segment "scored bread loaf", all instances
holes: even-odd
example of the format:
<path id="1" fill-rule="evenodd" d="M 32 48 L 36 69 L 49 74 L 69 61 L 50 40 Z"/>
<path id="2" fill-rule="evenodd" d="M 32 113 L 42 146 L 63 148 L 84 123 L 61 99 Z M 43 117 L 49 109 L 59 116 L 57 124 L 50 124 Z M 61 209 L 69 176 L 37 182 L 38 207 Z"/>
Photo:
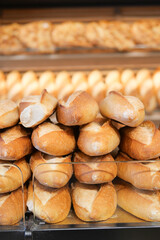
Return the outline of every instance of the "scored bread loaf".
<path id="1" fill-rule="evenodd" d="M 34 185 L 34 198 L 35 202 L 33 202 L 33 187 L 32 182 L 30 182 L 28 190 L 28 197 L 27 204 L 28 208 L 30 211 L 35 213 L 35 216 L 43 220 L 48 223 L 56 223 L 62 221 L 67 217 L 71 207 L 71 199 L 69 191 L 68 186 L 63 187 L 59 189 L 57 189 L 46 187 L 42 185 L 35 180 Z"/>
<path id="2" fill-rule="evenodd" d="M 49 122 L 45 122 L 41 124 L 35 129 L 34 130 L 32 134 L 32 142 L 35 148 L 40 151 L 46 153 L 50 155 L 59 156 L 61 156 L 69 154 L 74 150 L 76 143 L 73 131 L 74 130 L 70 128 L 59 124 L 59 125 L 54 124 Z"/>
<path id="3" fill-rule="evenodd" d="M 55 98 L 51 95 L 45 90 L 44 90 L 41 95 L 33 96 L 29 96 L 22 99 L 19 105 L 20 114 L 20 118 L 21 122 L 24 127 L 28 128 L 36 126 L 46 120 L 53 112 L 56 107 L 57 103 L 57 99 Z"/>
<path id="4" fill-rule="evenodd" d="M 24 189 L 24 206 L 23 203 L 23 193 L 21 188 L 18 189 L 10 193 L 0 194 L 0 225 L 13 225 L 17 223 L 22 219 L 23 215 L 24 212 L 25 214 L 26 208 L 27 194 L 27 190 L 25 186 Z"/>
<path id="5" fill-rule="evenodd" d="M 31 169 L 36 179 L 43 185 L 55 188 L 60 188 L 67 184 L 71 177 L 73 172 L 73 170 L 71 162 L 71 155 L 69 155 L 65 157 L 56 157 L 41 153 L 42 152 L 37 151 L 32 155 L 30 159 L 30 163 Z"/>
<path id="6" fill-rule="evenodd" d="M 30 138 L 30 132 L 23 128 L 23 126 L 19 125 L 17 125 L 1 132 L 0 135 L 0 159 L 3 160 L 16 160 L 20 159 L 25 156 L 31 153 L 32 149 L 32 144 Z"/>
<path id="7" fill-rule="evenodd" d="M 112 126 L 111 122 L 112 121 L 101 118 L 97 118 L 96 120 L 80 128 L 80 132 L 77 143 L 79 149 L 84 153 L 90 156 L 96 156 L 103 155 L 109 153 L 113 150 L 119 145 L 120 141 L 120 136 L 118 130 Z"/>
<path id="8" fill-rule="evenodd" d="M 120 145 L 119 147 L 121 151 L 127 154 L 134 159 L 141 160 L 153 159 L 159 157 L 160 155 L 160 130 L 156 128 L 155 124 L 153 122 L 149 121 L 145 121 L 142 123 L 137 127 L 135 128 L 126 127 L 121 129 L 121 140 Z"/>
<path id="9" fill-rule="evenodd" d="M 160 196 L 160 191 L 153 191 L 141 190 L 137 189 L 131 185 L 121 180 L 115 184 L 115 186 L 117 193 L 117 198 L 118 204 L 121 208 L 137 217 L 142 219 L 146 221 L 160 221 L 160 200 L 159 202 Z"/>
<path id="10" fill-rule="evenodd" d="M 106 117 L 110 118 L 124 124 L 132 127 L 136 127 L 137 126 L 143 122 L 145 113 L 144 110 L 144 106 L 142 102 L 137 98 L 132 96 L 124 96 L 118 92 L 114 91 L 111 91 L 105 99 L 100 102 L 100 111 L 103 116 Z"/>
<path id="11" fill-rule="evenodd" d="M 30 178 L 31 174 L 30 166 L 29 165 L 25 159 L 24 158 L 14 162 L 2 161 L 0 161 L 0 193 L 4 193 L 12 191 L 20 187 Z M 10 165 L 11 164 L 13 165 Z"/>
<path id="12" fill-rule="evenodd" d="M 13 126 L 18 123 L 19 119 L 19 113 L 17 104 L 12 101 L 8 99 L 4 99 L 6 100 L 0 100 L 0 129 L 1 129 Z"/>
<path id="13" fill-rule="evenodd" d="M 116 163 L 115 163 L 113 158 L 110 154 L 102 156 L 96 157 L 91 157 L 86 155 L 81 152 L 76 152 L 74 155 L 74 162 L 78 164 L 74 164 L 74 173 L 77 180 L 82 183 L 93 184 L 98 184 L 112 181 L 116 176 L 117 174 L 117 168 Z"/>
<path id="14" fill-rule="evenodd" d="M 153 190 L 160 189 L 160 159 L 156 159 L 151 161 L 141 162 L 135 161 L 122 152 L 120 152 L 117 156 L 115 160 L 117 161 L 117 168 L 118 172 L 117 173 L 118 177 L 130 183 L 137 188 L 147 190 Z"/>
<path id="15" fill-rule="evenodd" d="M 114 213 L 116 209 L 117 203 L 117 198 L 115 189 L 112 183 L 107 183 L 100 185 L 92 185 L 84 184 L 77 182 L 75 182 L 72 186 L 72 197 L 73 207 L 77 217 L 84 221 L 102 221 L 107 219 L 111 217 Z"/>
<path id="16" fill-rule="evenodd" d="M 79 91 L 75 92 L 71 95 L 69 97 L 65 97 L 64 99 L 59 100 L 57 110 L 57 118 L 59 122 L 65 125 L 72 126 L 76 125 L 80 125 L 88 123 L 94 120 L 99 110 L 97 102 L 86 92 L 84 91 Z"/>

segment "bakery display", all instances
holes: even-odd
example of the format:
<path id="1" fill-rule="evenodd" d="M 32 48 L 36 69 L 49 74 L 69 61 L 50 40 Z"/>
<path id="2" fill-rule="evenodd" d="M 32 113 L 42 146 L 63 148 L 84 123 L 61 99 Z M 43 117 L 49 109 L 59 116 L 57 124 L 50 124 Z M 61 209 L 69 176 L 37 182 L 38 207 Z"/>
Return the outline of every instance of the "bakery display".
<path id="1" fill-rule="evenodd" d="M 140 162 L 134 160 L 127 155 L 121 152 L 120 151 L 115 160 L 117 163 L 117 176 L 125 181 L 130 183 L 134 186 L 139 189 L 150 190 L 159 190 L 160 188 L 160 160 L 159 158 L 151 161 Z"/>
<path id="2" fill-rule="evenodd" d="M 79 151 L 80 152 L 75 152 L 74 157 L 74 163 L 78 163 L 73 165 L 74 169 L 74 174 L 77 180 L 82 183 L 91 184 L 99 184 L 109 182 L 113 180 L 116 177 L 117 173 L 117 166 L 111 154 L 103 155 L 104 156 L 92 157 L 88 156 Z"/>
<path id="3" fill-rule="evenodd" d="M 43 185 L 54 188 L 60 188 L 66 185 L 72 176 L 73 170 L 73 168 L 71 162 L 71 155 L 69 155 L 65 157 L 57 157 L 45 154 L 42 153 L 37 151 L 31 156 L 30 161 L 30 166 L 35 178 Z"/>
<path id="4" fill-rule="evenodd" d="M 136 216 L 137 217 L 142 219 L 146 221 L 160 221 L 160 200 L 159 202 L 160 197 L 160 193 L 159 191 L 155 191 L 139 190 L 130 185 L 130 184 L 121 181 L 117 183 L 116 182 L 115 186 L 117 194 L 117 201 L 119 206 L 126 211 Z"/>
<path id="5" fill-rule="evenodd" d="M 97 118 L 92 122 L 80 128 L 80 132 L 77 143 L 79 149 L 84 153 L 90 156 L 98 156 L 106 154 L 111 152 L 112 151 L 119 145 L 120 141 L 120 137 L 119 133 L 116 128 L 113 127 L 110 120 L 102 119 L 104 118 Z"/>
<path id="6" fill-rule="evenodd" d="M 152 159 L 156 158 L 160 156 L 160 130 L 156 128 L 155 124 L 153 122 L 149 121 L 145 121 L 138 126 L 139 127 L 134 128 L 126 127 L 121 129 L 121 141 L 119 147 L 121 151 L 129 155 L 131 158 L 139 160 L 143 160 Z"/>
<path id="7" fill-rule="evenodd" d="M 32 140 L 33 146 L 38 150 L 45 153 L 50 154 L 48 155 L 61 156 L 66 155 L 72 153 L 75 148 L 76 143 L 73 131 L 73 129 L 59 124 L 59 125 L 54 124 L 50 122 L 45 122 L 41 124 L 38 127 L 33 130 L 31 138 Z"/>
<path id="8" fill-rule="evenodd" d="M 29 136 L 30 134 L 30 132 L 20 125 L 16 125 L 8 129 L 6 129 L 1 132 L 0 133 L 0 159 L 3 160 L 16 160 L 20 159 L 25 156 L 31 153 L 32 149 L 32 144 Z"/>
<path id="9" fill-rule="evenodd" d="M 22 186 L 31 176 L 31 172 L 30 167 L 25 158 L 23 158 L 14 162 L 5 161 L 0 161 L 0 193 L 5 193 L 10 192 Z"/>
<path id="10" fill-rule="evenodd" d="M 100 221 L 105 220 L 112 216 L 114 213 L 116 209 L 117 203 L 117 198 L 115 189 L 112 183 L 108 183 L 100 185 L 89 185 L 76 182 L 72 186 L 72 198 L 74 210 L 78 218 L 79 218 L 84 221 Z"/>
<path id="11" fill-rule="evenodd" d="M 28 208 L 30 211 L 35 213 L 35 216 L 43 220 L 48 223 L 56 223 L 62 221 L 66 218 L 69 213 L 71 206 L 71 199 L 69 191 L 68 186 L 63 187 L 59 189 L 50 188 L 42 185 L 36 181 L 34 183 L 34 196 L 35 202 L 33 205 L 33 187 L 32 182 L 30 182 L 28 190 L 28 197 L 27 204 Z"/>
<path id="12" fill-rule="evenodd" d="M 23 98 L 19 104 L 20 118 L 20 120 L 23 126 L 27 128 L 29 128 L 34 127 L 41 123 L 45 120 L 52 114 L 56 107 L 57 103 L 57 99 L 55 98 L 51 95 L 45 90 L 44 89 L 41 95 L 31 96 L 30 96 Z"/>

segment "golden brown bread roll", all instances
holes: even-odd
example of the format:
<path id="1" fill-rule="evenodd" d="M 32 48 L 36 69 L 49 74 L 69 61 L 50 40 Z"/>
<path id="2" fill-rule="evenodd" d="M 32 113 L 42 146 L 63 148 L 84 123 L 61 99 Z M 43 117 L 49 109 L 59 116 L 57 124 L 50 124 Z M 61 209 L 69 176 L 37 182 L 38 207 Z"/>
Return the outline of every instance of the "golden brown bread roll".
<path id="1" fill-rule="evenodd" d="M 105 79 L 105 82 L 107 86 L 107 88 L 111 85 L 115 83 L 120 83 L 120 72 L 117 70 L 112 70 L 110 71 L 109 71 Z"/>
<path id="2" fill-rule="evenodd" d="M 105 83 L 101 81 L 102 82 L 98 82 L 93 85 L 90 89 L 90 93 L 91 95 L 97 102 L 98 103 L 103 99 L 105 98 L 106 94 L 106 85 Z"/>
<path id="3" fill-rule="evenodd" d="M 116 176 L 117 174 L 117 168 L 116 163 L 115 163 L 113 158 L 110 154 L 102 156 L 96 157 L 91 157 L 86 155 L 81 152 L 76 152 L 74 155 L 74 162 L 78 164 L 74 164 L 74 173 L 77 180 L 82 183 L 93 184 L 98 184 L 112 181 Z"/>
<path id="4" fill-rule="evenodd" d="M 23 89 L 25 90 L 28 86 L 29 85 L 34 82 L 37 81 L 37 76 L 35 72 L 31 71 L 29 71 L 25 72 L 22 76 L 22 79 L 21 80 Z"/>
<path id="5" fill-rule="evenodd" d="M 139 85 L 137 81 L 136 82 L 136 78 L 131 78 L 131 80 L 130 78 L 124 87 L 123 90 L 123 94 L 128 96 L 132 96 L 139 97 Z"/>
<path id="6" fill-rule="evenodd" d="M 5 128 L 10 127 L 18 123 L 19 119 L 19 113 L 17 104 L 10 100 L 6 100 L 8 99 L 4 100 L 0 100 L 0 129 L 1 129 Z"/>
<path id="7" fill-rule="evenodd" d="M 83 91 L 78 91 L 67 97 L 66 97 L 63 99 L 59 100 L 57 110 L 57 118 L 59 122 L 65 125 L 71 126 L 78 125 L 82 125 L 92 121 L 95 119 L 99 109 L 98 106 L 97 102 L 87 93 Z"/>
<path id="8" fill-rule="evenodd" d="M 39 83 L 41 91 L 43 91 L 45 89 L 50 93 L 52 94 L 52 91 L 51 91 L 54 85 L 53 83 L 55 82 L 55 74 L 51 71 L 46 71 L 42 73 L 39 78 Z"/>
<path id="9" fill-rule="evenodd" d="M 0 161 L 0 193 L 3 193 L 10 192 L 22 186 L 23 182 L 24 183 L 30 178 L 31 174 L 30 166 L 29 165 L 24 158 L 14 162 L 2 161 Z M 23 181 L 22 178 L 22 174 L 23 176 Z M 14 167 L 14 165 L 16 166 L 18 167 Z M 13 165 L 10 165 L 11 164 Z"/>
<path id="10" fill-rule="evenodd" d="M 132 127 L 136 127 L 137 126 L 143 122 L 145 113 L 144 110 L 144 106 L 142 102 L 137 98 L 132 96 L 124 96 L 118 92 L 113 91 L 108 94 L 108 95 L 105 99 L 101 101 L 99 105 L 101 114 L 106 117 L 113 119 L 119 122 Z"/>
<path id="11" fill-rule="evenodd" d="M 31 169 L 34 174 L 35 178 L 42 184 L 53 188 L 60 188 L 67 184 L 71 177 L 73 172 L 71 161 L 71 155 L 69 155 L 65 157 L 56 157 L 45 154 L 42 153 L 37 151 L 32 155 L 30 159 L 30 163 Z"/>
<path id="12" fill-rule="evenodd" d="M 122 152 L 120 152 L 116 158 L 115 160 L 119 162 L 117 164 L 118 174 L 116 175 L 122 179 L 130 183 L 137 188 L 147 190 L 155 190 L 160 189 L 160 160 L 158 159 L 153 160 L 150 162 L 151 161 L 141 162 L 135 161 Z"/>
<path id="13" fill-rule="evenodd" d="M 151 75 L 149 69 L 140 69 L 139 71 L 138 69 L 136 76 L 136 80 L 138 84 L 139 85 L 145 81 L 147 79 L 151 78 Z"/>
<path id="14" fill-rule="evenodd" d="M 25 186 L 24 189 L 24 206 L 23 203 L 23 196 L 22 189 L 20 188 L 10 193 L 0 194 L 0 225 L 13 225 L 19 222 L 22 218 L 23 217 L 26 210 L 27 192 L 27 190 Z"/>
<path id="15" fill-rule="evenodd" d="M 84 153 L 90 156 L 98 156 L 103 155 L 109 153 L 113 150 L 119 145 L 120 141 L 120 136 L 118 131 L 112 125 L 110 120 L 108 120 L 101 118 L 97 118 L 95 121 L 88 124 L 80 128 L 80 132 L 77 143 L 79 149 Z"/>
<path id="16" fill-rule="evenodd" d="M 0 99 L 5 99 L 6 97 L 7 91 L 6 78 L 5 74 L 1 71 L 0 72 Z"/>
<path id="17" fill-rule="evenodd" d="M 21 80 L 21 74 L 17 71 L 13 71 L 9 73 L 8 74 L 6 80 L 7 90 L 10 91 L 10 90 L 15 84 L 20 82 Z"/>
<path id="18" fill-rule="evenodd" d="M 153 83 L 155 91 L 155 92 L 159 106 L 160 106 L 160 71 L 158 68 L 153 75 Z"/>
<path id="19" fill-rule="evenodd" d="M 117 203 L 117 198 L 115 189 L 112 183 L 108 183 L 100 185 L 94 185 L 82 184 L 77 182 L 73 184 L 72 189 L 72 199 L 74 210 L 78 218 L 79 218 L 84 221 L 100 221 L 105 220 L 111 217 L 114 213 L 116 209 Z"/>
<path id="20" fill-rule="evenodd" d="M 127 128 L 122 128 L 121 133 L 121 140 L 120 145 L 119 147 L 121 151 L 127 154 L 134 159 L 141 160 L 153 159 L 159 157 L 160 155 L 160 130 L 156 128 L 155 124 L 153 122 L 149 121 L 145 121 L 137 127 L 135 128 L 125 127 Z"/>
<path id="21" fill-rule="evenodd" d="M 92 87 L 99 82 L 100 82 L 104 79 L 103 78 L 101 71 L 97 70 L 94 70 L 90 72 L 88 76 L 88 81 L 89 91 L 91 87 Z"/>
<path id="22" fill-rule="evenodd" d="M 115 184 L 115 186 L 117 193 L 117 198 L 118 204 L 121 208 L 137 217 L 142 219 L 146 221 L 160 221 L 160 200 L 159 202 L 160 196 L 160 191 L 154 191 L 140 190 L 135 188 L 129 184 L 123 181 L 119 181 L 119 182 Z"/>
<path id="23" fill-rule="evenodd" d="M 32 149 L 32 144 L 29 136 L 30 134 L 29 132 L 20 125 L 17 125 L 1 132 L 0 135 L 0 159 L 3 160 L 16 160 L 20 159 L 25 156 L 31 153 Z"/>
<path id="24" fill-rule="evenodd" d="M 87 82 L 87 77 L 85 73 L 83 72 L 77 72 L 79 71 L 75 72 L 72 76 L 71 82 L 75 88 L 80 84 L 86 82 Z"/>
<path id="25" fill-rule="evenodd" d="M 134 78 L 134 74 L 135 75 L 133 70 L 129 69 L 124 69 L 121 74 L 120 80 L 123 86 L 125 86 L 128 82 L 129 80 Z"/>
<path id="26" fill-rule="evenodd" d="M 73 93 L 74 89 L 73 85 L 69 83 L 70 84 L 66 84 L 62 89 L 60 89 L 57 95 L 57 99 L 61 99 L 67 97 L 68 97 Z"/>
<path id="27" fill-rule="evenodd" d="M 48 223 L 56 223 L 64 220 L 67 216 L 70 210 L 71 204 L 71 199 L 68 187 L 66 186 L 59 189 L 55 189 L 43 186 L 35 180 L 34 185 L 34 197 L 35 201 L 33 204 L 33 189 L 32 182 L 30 182 L 28 190 L 28 197 L 27 204 L 28 208 L 31 212 L 35 212 L 35 216 L 43 220 Z"/>
<path id="28" fill-rule="evenodd" d="M 32 134 L 32 142 L 35 148 L 42 152 L 49 154 L 49 155 L 60 156 L 66 155 L 70 153 L 74 150 L 76 144 L 74 136 L 73 129 L 70 128 L 62 125 L 56 125 L 52 123 L 48 122 L 46 122 L 41 124 L 35 129 L 34 130 Z"/>
<path id="29" fill-rule="evenodd" d="M 62 71 L 58 73 L 55 80 L 57 91 L 59 91 L 68 84 L 72 83 L 71 82 L 71 78 L 70 74 L 66 71 Z"/>
<path id="30" fill-rule="evenodd" d="M 20 117 L 21 122 L 24 127 L 28 128 L 36 126 L 44 121 L 52 114 L 56 107 L 57 103 L 57 99 L 55 98 L 51 95 L 45 90 L 40 94 L 42 95 L 34 96 L 29 96 L 22 99 L 19 105 Z"/>

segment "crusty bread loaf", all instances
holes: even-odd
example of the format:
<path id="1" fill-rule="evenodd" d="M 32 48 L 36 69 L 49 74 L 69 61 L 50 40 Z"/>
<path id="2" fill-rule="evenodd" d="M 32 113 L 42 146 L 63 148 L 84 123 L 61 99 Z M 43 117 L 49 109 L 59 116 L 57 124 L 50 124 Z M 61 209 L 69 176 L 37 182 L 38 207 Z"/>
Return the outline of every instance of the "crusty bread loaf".
<path id="1" fill-rule="evenodd" d="M 117 156 L 115 160 L 118 161 L 117 166 L 118 173 L 117 174 L 120 178 L 130 183 L 137 188 L 147 190 L 155 190 L 160 189 L 160 159 L 156 159 L 151 161 L 141 162 L 135 161 L 122 152 L 120 152 Z"/>
<path id="2" fill-rule="evenodd" d="M 78 218 L 79 218 L 84 221 L 100 221 L 105 220 L 111 217 L 114 213 L 116 209 L 117 203 L 117 198 L 115 189 L 112 183 L 108 183 L 100 185 L 94 185 L 82 184 L 77 182 L 73 184 L 72 189 L 72 198 L 74 210 Z"/>
<path id="3" fill-rule="evenodd" d="M 147 221 L 160 221 L 160 200 L 159 202 L 160 196 L 160 191 L 155 191 L 139 190 L 135 188 L 131 185 L 123 181 L 119 181 L 119 182 L 115 184 L 116 189 L 117 193 L 117 198 L 118 204 L 121 208 L 137 217 Z"/>
<path id="4" fill-rule="evenodd" d="M 76 144 L 74 136 L 73 129 L 70 128 L 65 126 L 60 125 L 56 125 L 52 123 L 48 122 L 46 122 L 41 124 L 35 129 L 34 130 L 32 134 L 32 142 L 35 148 L 41 151 L 50 155 L 59 156 L 61 156 L 69 154 L 69 153 L 73 152 L 74 149 Z"/>
<path id="5" fill-rule="evenodd" d="M 88 124 L 80 128 L 80 132 L 77 143 L 78 144 L 78 148 L 84 153 L 90 156 L 96 156 L 103 155 L 109 153 L 113 150 L 119 145 L 120 141 L 120 136 L 118 130 L 113 127 L 110 120 L 108 120 L 101 118 L 97 118 L 95 121 Z"/>
<path id="6" fill-rule="evenodd" d="M 0 225 L 13 225 L 17 223 L 21 220 L 26 209 L 27 194 L 27 190 L 28 189 L 24 188 L 24 206 L 23 205 L 23 196 L 22 189 L 20 188 L 10 193 L 2 194 L 0 194 Z M 24 207 L 26 208 L 24 210 L 23 206 Z"/>
<path id="7" fill-rule="evenodd" d="M 25 156 L 31 153 L 32 149 L 32 144 L 29 136 L 30 134 L 29 132 L 20 125 L 16 125 L 16 126 L 10 128 L 0 133 L 0 159 L 3 160 L 16 160 L 20 159 Z"/>
<path id="8" fill-rule="evenodd" d="M 76 92 L 75 92 L 71 95 L 70 96 L 60 100 L 59 101 L 57 109 L 57 117 L 59 122 L 65 125 L 72 126 L 76 125 L 80 125 L 85 124 L 94 120 L 99 110 L 97 102 L 86 92 L 82 91 L 78 91 Z"/>
<path id="9" fill-rule="evenodd" d="M 119 146 L 121 151 L 127 154 L 134 159 L 141 160 L 153 159 L 156 158 L 160 156 L 160 130 L 155 128 L 156 127 L 154 123 L 150 121 L 145 121 L 138 126 L 139 127 L 134 128 L 126 127 L 121 129 L 121 139 L 120 146 Z"/>
<path id="10" fill-rule="evenodd" d="M 124 124 L 132 127 L 136 127 L 137 126 L 143 122 L 145 113 L 144 110 L 144 106 L 142 102 L 137 98 L 132 96 L 124 96 L 118 92 L 112 91 L 111 91 L 105 99 L 100 102 L 100 111 L 103 116 L 113 119 Z"/>
<path id="11" fill-rule="evenodd" d="M 0 100 L 0 129 L 1 129 L 5 128 L 10 127 L 18 123 L 19 119 L 19 113 L 17 104 L 10 100 L 6 99 L 7 100 Z"/>
<path id="12" fill-rule="evenodd" d="M 31 169 L 34 174 L 35 178 L 43 185 L 55 188 L 60 188 L 67 184 L 71 177 L 73 172 L 73 170 L 71 162 L 71 155 L 69 155 L 65 157 L 56 157 L 41 153 L 42 152 L 37 151 L 32 155 L 30 159 L 30 163 Z"/>
<path id="13" fill-rule="evenodd" d="M 28 197 L 27 204 L 28 208 L 31 212 L 35 212 L 35 216 L 43 220 L 48 223 L 56 223 L 64 220 L 67 216 L 70 210 L 71 204 L 71 199 L 69 191 L 68 186 L 63 187 L 59 189 L 57 189 L 46 187 L 42 185 L 35 180 L 34 185 L 34 197 L 35 201 L 33 204 L 33 189 L 32 182 L 30 182 L 28 190 Z"/>
<path id="14" fill-rule="evenodd" d="M 44 90 L 41 95 L 35 96 L 30 96 L 22 99 L 19 105 L 20 114 L 20 118 L 21 122 L 24 127 L 28 128 L 36 126 L 46 120 L 53 112 L 56 107 L 57 103 L 57 99 L 55 98 L 51 95 L 45 90 Z"/>
<path id="15" fill-rule="evenodd" d="M 102 156 L 96 157 L 91 157 L 86 155 L 81 152 L 76 152 L 74 155 L 74 162 L 77 164 L 74 164 L 74 173 L 77 180 L 82 183 L 93 184 L 98 184 L 112 181 L 116 176 L 117 174 L 117 168 L 116 163 L 115 163 L 113 158 L 110 154 Z"/>

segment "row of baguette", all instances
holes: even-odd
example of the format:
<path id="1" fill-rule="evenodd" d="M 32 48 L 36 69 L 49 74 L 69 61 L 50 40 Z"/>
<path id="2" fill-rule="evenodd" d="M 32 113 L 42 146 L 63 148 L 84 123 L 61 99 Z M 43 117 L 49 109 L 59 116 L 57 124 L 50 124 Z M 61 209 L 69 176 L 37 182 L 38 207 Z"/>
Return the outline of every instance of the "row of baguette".
<path id="1" fill-rule="evenodd" d="M 19 113 L 18 113 L 16 104 L 8 100 L 1 100 L 0 105 L 0 128 L 2 129 L 0 135 L 0 158 L 7 164 L 9 159 L 19 166 L 24 176 L 24 183 L 30 176 L 30 171 L 29 166 L 24 159 L 21 159 L 32 152 L 32 144 L 37 151 L 32 154 L 30 160 L 30 165 L 36 179 L 34 184 L 35 202 L 35 212 L 36 216 L 45 221 L 51 223 L 55 223 L 64 220 L 68 215 L 71 205 L 70 191 L 67 184 L 72 175 L 73 171 L 71 163 L 71 153 L 75 150 L 76 140 L 79 151 L 74 152 L 74 172 L 75 176 L 78 181 L 72 184 L 72 200 L 74 209 L 77 216 L 84 221 L 96 221 L 105 220 L 113 215 L 117 206 L 117 198 L 119 206 L 136 216 L 149 221 L 160 221 L 160 203 L 158 199 L 159 191 L 154 191 L 159 188 L 159 175 L 160 165 L 158 157 L 160 156 L 160 132 L 151 121 L 144 121 L 144 106 L 138 98 L 130 96 L 124 96 L 117 92 L 110 92 L 107 97 L 100 102 L 99 107 L 96 102 L 88 93 L 81 91 L 76 92 L 70 96 L 58 101 L 44 90 L 40 96 L 30 96 L 23 99 L 19 105 Z M 2 191 L 0 203 L 2 211 L 1 224 L 13 224 L 21 219 L 22 215 L 22 210 L 15 214 L 15 212 L 20 206 L 19 202 L 23 198 L 17 197 L 21 190 L 19 189 L 9 193 L 4 193 L 20 187 L 21 181 L 17 185 L 13 187 L 18 180 L 18 175 L 13 176 L 13 167 L 9 169 L 2 169 L 2 187 L 9 188 Z M 29 210 L 33 212 L 33 188 L 31 182 L 29 186 L 27 205 Z M 113 185 L 111 181 L 116 177 L 118 169 L 118 176 L 142 190 L 134 189 L 125 183 L 120 182 Z M 119 145 L 120 150 L 124 152 L 117 155 L 116 161 L 121 161 L 116 164 L 110 153 Z M 135 159 L 145 161 L 145 163 L 137 162 L 133 163 Z M 136 197 L 139 201 L 138 209 L 134 206 L 137 206 Z M 19 114 L 21 123 L 15 126 L 19 120 Z M 102 116 L 97 116 L 99 109 Z M 148 159 L 155 159 L 152 164 Z M 27 193 L 25 189 L 24 194 L 27 200 Z M 141 210 L 145 200 L 146 206 Z M 7 177 L 17 179 L 13 181 Z M 128 167 L 128 172 L 124 169 Z M 31 140 L 29 139 L 32 131 Z M 151 202 L 153 206 L 150 207 Z"/>
<path id="2" fill-rule="evenodd" d="M 2 25 L 0 28 L 0 54 L 10 54 L 19 52 L 23 52 L 27 50 L 37 51 L 41 53 L 46 52 L 55 52 L 56 48 L 63 47 L 61 48 L 70 47 L 85 47 L 89 48 L 94 47 L 102 47 L 111 49 L 115 49 L 119 51 L 126 50 L 131 50 L 137 47 L 137 45 L 142 45 L 148 47 L 148 48 L 159 49 L 160 45 L 160 36 L 159 32 L 160 26 L 160 19 L 148 19 L 146 20 L 141 20 L 132 22 L 116 21 L 108 21 L 82 22 L 73 22 L 71 21 L 54 24 L 50 22 L 46 21 L 33 22 L 25 24 L 19 24 L 15 23 L 8 25 Z"/>
<path id="3" fill-rule="evenodd" d="M 158 69 L 152 72 L 148 69 L 141 69 L 136 72 L 130 69 L 126 69 L 122 71 L 115 70 L 109 71 L 105 75 L 101 71 L 95 70 L 87 74 L 84 72 L 76 72 L 71 75 L 69 72 L 63 71 L 56 74 L 50 71 L 45 71 L 39 75 L 32 71 L 29 71 L 22 74 L 17 71 L 13 71 L 7 74 L 0 72 L 0 98 L 3 99 L 7 98 L 12 100 L 18 102 L 24 97 L 31 95 L 38 95 L 45 88 L 51 94 L 57 98 L 60 99 L 66 96 L 70 95 L 74 92 L 80 90 L 86 91 L 98 102 L 105 98 L 109 92 L 113 90 L 118 91 L 125 95 L 135 96 L 139 98 L 143 103 L 145 107 L 146 112 L 150 113 L 156 109 L 160 104 L 160 70 Z"/>

